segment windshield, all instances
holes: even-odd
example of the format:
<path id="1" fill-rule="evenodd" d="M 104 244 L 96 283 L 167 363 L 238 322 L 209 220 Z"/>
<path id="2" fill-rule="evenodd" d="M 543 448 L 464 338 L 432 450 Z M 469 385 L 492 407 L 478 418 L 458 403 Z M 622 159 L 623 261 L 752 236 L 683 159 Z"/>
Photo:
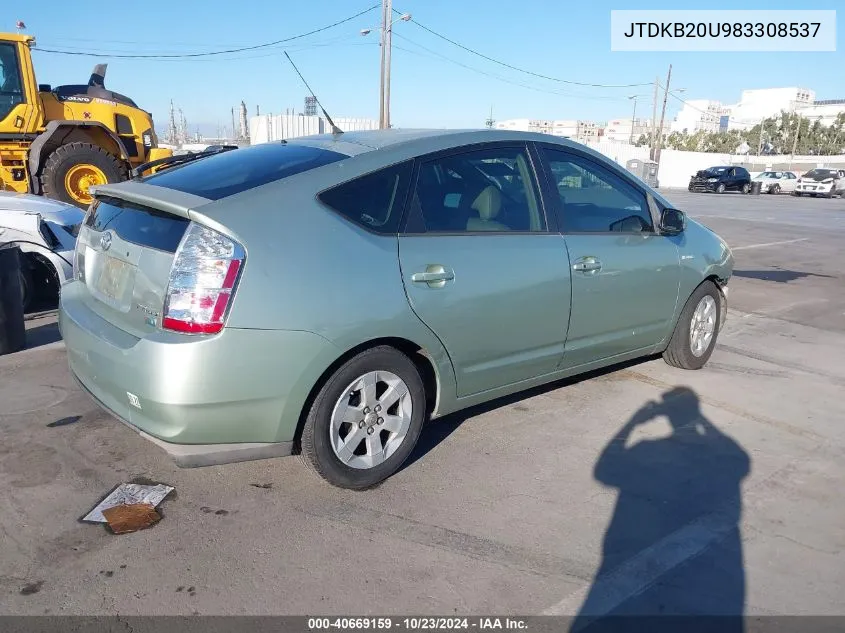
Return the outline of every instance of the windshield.
<path id="1" fill-rule="evenodd" d="M 15 106 L 24 102 L 19 69 L 16 52 L 13 44 L 1 43 L 0 48 L 0 120 L 6 118 Z"/>
<path id="2" fill-rule="evenodd" d="M 759 177 L 764 178 L 773 178 L 777 179 L 781 177 L 781 173 L 779 172 L 764 172 L 759 175 Z"/>
<path id="3" fill-rule="evenodd" d="M 704 170 L 704 173 L 715 175 L 719 175 L 725 172 L 729 168 L 725 167 L 714 167 Z"/>
<path id="4" fill-rule="evenodd" d="M 804 174 L 804 177 L 811 178 L 831 178 L 836 177 L 837 173 L 835 170 L 829 169 L 813 169 Z"/>

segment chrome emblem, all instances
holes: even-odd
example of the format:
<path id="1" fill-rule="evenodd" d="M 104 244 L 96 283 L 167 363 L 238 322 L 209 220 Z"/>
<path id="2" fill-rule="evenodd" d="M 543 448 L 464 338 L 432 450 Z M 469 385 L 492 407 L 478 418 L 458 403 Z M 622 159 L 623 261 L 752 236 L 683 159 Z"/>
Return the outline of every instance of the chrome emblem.
<path id="1" fill-rule="evenodd" d="M 112 237 L 110 233 L 106 232 L 101 235 L 100 240 L 100 244 L 101 248 L 105 251 L 109 249 L 111 245 L 112 241 Z"/>

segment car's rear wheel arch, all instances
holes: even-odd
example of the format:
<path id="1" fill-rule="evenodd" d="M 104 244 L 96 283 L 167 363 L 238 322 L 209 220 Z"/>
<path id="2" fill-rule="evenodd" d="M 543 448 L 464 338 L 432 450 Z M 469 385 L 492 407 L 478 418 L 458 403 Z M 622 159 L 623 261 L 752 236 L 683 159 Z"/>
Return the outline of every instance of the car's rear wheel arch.
<path id="1" fill-rule="evenodd" d="M 425 419 L 427 419 L 435 409 L 439 395 L 439 380 L 435 366 L 428 352 L 421 346 L 407 339 L 399 337 L 384 337 L 364 342 L 349 349 L 336 359 L 320 376 L 311 389 L 300 413 L 294 438 L 294 451 L 299 452 L 302 433 L 308 414 L 315 399 L 326 382 L 349 360 L 364 351 L 381 346 L 388 346 L 400 352 L 413 362 L 422 377 L 426 401 Z"/>

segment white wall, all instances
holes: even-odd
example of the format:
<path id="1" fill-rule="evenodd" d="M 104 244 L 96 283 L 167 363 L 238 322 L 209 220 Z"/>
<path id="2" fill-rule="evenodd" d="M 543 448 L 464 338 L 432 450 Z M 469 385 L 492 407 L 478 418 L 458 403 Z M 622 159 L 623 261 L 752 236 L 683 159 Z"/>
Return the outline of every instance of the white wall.
<path id="1" fill-rule="evenodd" d="M 698 152 L 691 152 L 663 149 L 661 153 L 658 177 L 660 188 L 686 188 L 692 175 L 698 171 L 712 166 L 736 164 L 745 166 L 753 175 L 768 166 L 778 165 L 780 169 L 785 169 L 791 162 L 793 171 L 799 174 L 815 167 L 845 165 L 845 155 L 837 156 L 796 156 L 790 161 L 790 156 L 766 156 L 760 157 Z M 751 166 L 760 166 L 755 169 L 750 169 Z"/>
<path id="2" fill-rule="evenodd" d="M 252 144 L 258 144 L 267 142 L 331 132 L 331 127 L 323 117 L 294 114 L 290 115 L 283 114 L 277 115 L 267 114 L 254 116 L 249 118 L 250 138 Z M 370 119 L 344 117 L 333 119 L 338 127 L 345 132 L 378 129 L 378 122 Z"/>

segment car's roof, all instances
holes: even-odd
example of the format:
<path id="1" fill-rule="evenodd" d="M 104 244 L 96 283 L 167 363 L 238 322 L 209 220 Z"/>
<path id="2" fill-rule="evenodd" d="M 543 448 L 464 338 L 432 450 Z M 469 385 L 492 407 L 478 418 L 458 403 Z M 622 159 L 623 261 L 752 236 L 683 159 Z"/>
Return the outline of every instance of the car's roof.
<path id="1" fill-rule="evenodd" d="M 398 148 L 413 151 L 416 147 L 425 152 L 435 147 L 444 147 L 466 145 L 479 142 L 518 140 L 551 141 L 570 144 L 565 138 L 543 134 L 508 130 L 480 129 L 450 129 L 393 128 L 389 129 L 346 132 L 340 135 L 324 134 L 288 139 L 287 143 L 302 144 L 321 147 L 350 155 L 355 155 L 375 150 L 384 150 Z"/>

